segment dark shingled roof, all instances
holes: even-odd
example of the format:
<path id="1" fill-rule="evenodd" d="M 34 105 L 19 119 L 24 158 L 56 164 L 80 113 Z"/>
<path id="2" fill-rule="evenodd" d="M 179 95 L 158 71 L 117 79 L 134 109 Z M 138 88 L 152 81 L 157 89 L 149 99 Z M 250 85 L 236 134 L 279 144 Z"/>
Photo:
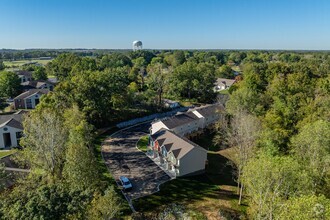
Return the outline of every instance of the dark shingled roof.
<path id="1" fill-rule="evenodd" d="M 15 72 L 17 75 L 21 75 L 29 77 L 32 77 L 32 72 L 23 70 L 19 70 Z"/>
<path id="2" fill-rule="evenodd" d="M 22 122 L 23 120 L 23 114 L 24 116 L 25 112 L 16 112 L 18 113 L 7 115 L 0 115 L 0 125 L 3 126 L 7 125 L 8 126 L 23 130 Z"/>
<path id="3" fill-rule="evenodd" d="M 198 112 L 204 117 L 208 117 L 214 115 L 222 109 L 220 105 L 219 105 L 213 104 L 215 105 L 208 105 L 192 109 L 192 111 L 196 110 Z"/>
<path id="4" fill-rule="evenodd" d="M 46 94 L 50 91 L 47 89 L 32 89 L 27 91 L 23 93 L 22 93 L 13 99 L 23 99 L 37 93 Z"/>
<path id="5" fill-rule="evenodd" d="M 43 80 L 39 80 L 37 81 L 29 81 L 21 83 L 22 86 L 30 86 L 36 88 L 40 88 L 42 85 L 47 84 L 54 85 L 54 83 L 47 81 Z"/>
<path id="6" fill-rule="evenodd" d="M 167 151 L 169 151 L 173 145 L 173 143 L 168 143 L 170 144 L 165 144 L 164 147 L 165 147 Z"/>
<path id="7" fill-rule="evenodd" d="M 161 138 L 163 139 L 158 139 L 158 141 L 157 141 L 160 146 L 164 143 L 165 139 L 166 138 Z"/>
<path id="8" fill-rule="evenodd" d="M 185 113 L 179 114 L 169 118 L 165 119 L 162 120 L 163 123 L 170 129 L 186 124 L 196 120 L 198 118 L 195 114 L 191 112 L 189 112 Z"/>

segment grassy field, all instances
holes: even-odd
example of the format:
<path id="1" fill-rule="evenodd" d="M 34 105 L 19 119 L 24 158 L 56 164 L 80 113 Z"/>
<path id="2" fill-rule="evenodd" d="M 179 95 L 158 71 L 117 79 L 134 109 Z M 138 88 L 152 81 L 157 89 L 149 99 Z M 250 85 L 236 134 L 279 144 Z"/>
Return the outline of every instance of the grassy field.
<path id="1" fill-rule="evenodd" d="M 146 213 L 146 214 L 161 211 L 166 206 L 174 203 L 183 205 L 187 207 L 187 209 L 192 210 L 198 213 L 202 213 L 207 219 L 220 219 L 219 212 L 221 212 L 222 216 L 226 216 L 230 219 L 234 219 L 241 215 L 245 215 L 246 206 L 240 206 L 237 204 L 238 200 L 238 196 L 236 192 L 236 184 L 233 179 L 232 176 L 233 171 L 229 161 L 226 157 L 222 156 L 220 152 L 208 153 L 208 161 L 209 163 L 206 169 L 206 173 L 202 175 L 192 177 L 180 178 L 175 179 L 160 186 L 160 191 L 156 194 L 133 201 L 134 206 L 138 211 Z"/>
<path id="2" fill-rule="evenodd" d="M 138 142 L 137 144 L 137 148 L 142 151 L 145 152 L 147 152 L 148 149 L 147 149 L 149 137 L 150 136 L 146 135 L 142 137 L 141 137 Z"/>
<path id="3" fill-rule="evenodd" d="M 16 150 L 0 150 L 0 158 L 10 155 L 16 152 Z"/>
<path id="4" fill-rule="evenodd" d="M 37 62 L 41 64 L 45 65 L 51 61 L 52 60 L 44 60 L 34 59 L 32 60 L 25 60 L 9 61 L 4 61 L 4 63 L 7 67 L 11 68 L 12 67 L 18 66 L 17 67 L 23 66 L 21 65 L 31 62 Z"/>

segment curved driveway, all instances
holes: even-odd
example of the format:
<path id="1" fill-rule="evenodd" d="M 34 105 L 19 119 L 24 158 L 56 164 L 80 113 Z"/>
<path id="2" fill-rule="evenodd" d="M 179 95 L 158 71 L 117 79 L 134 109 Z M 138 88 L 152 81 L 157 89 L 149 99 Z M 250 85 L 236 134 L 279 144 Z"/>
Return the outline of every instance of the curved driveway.
<path id="1" fill-rule="evenodd" d="M 115 133 L 104 141 L 102 147 L 102 155 L 109 170 L 119 184 L 119 176 L 127 176 L 131 181 L 134 188 L 128 192 L 123 192 L 127 199 L 130 201 L 137 198 L 149 195 L 158 191 L 159 185 L 171 179 L 164 171 L 147 156 L 136 148 L 136 144 L 139 139 L 147 133 L 151 123 L 144 123 L 144 124 L 121 130 Z"/>

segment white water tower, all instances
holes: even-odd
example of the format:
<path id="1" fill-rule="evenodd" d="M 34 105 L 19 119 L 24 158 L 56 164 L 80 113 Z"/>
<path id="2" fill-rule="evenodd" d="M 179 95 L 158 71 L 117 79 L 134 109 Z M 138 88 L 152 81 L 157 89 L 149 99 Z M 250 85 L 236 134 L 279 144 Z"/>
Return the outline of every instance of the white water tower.
<path id="1" fill-rule="evenodd" d="M 142 50 L 142 41 L 141 41 L 135 40 L 137 41 L 134 41 L 132 45 L 133 47 L 133 51 Z"/>

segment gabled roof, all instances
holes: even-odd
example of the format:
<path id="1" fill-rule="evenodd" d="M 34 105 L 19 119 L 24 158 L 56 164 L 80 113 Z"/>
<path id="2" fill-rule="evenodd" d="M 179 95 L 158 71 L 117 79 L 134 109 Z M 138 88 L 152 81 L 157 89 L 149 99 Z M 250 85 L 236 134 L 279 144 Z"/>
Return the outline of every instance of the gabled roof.
<path id="1" fill-rule="evenodd" d="M 14 72 L 16 73 L 16 74 L 20 76 L 32 77 L 32 72 L 23 70 L 19 70 Z"/>
<path id="2" fill-rule="evenodd" d="M 50 82 L 54 84 L 57 84 L 59 82 L 57 78 L 55 77 L 50 77 L 49 79 L 48 77 L 48 82 Z"/>
<path id="3" fill-rule="evenodd" d="M 191 112 L 187 112 L 185 113 L 181 113 L 176 115 L 172 117 L 161 120 L 166 126 L 167 127 L 170 129 L 186 124 L 196 120 L 198 117 L 194 114 Z"/>
<path id="4" fill-rule="evenodd" d="M 169 130 L 163 129 L 152 135 L 152 138 L 157 138 L 153 140 L 156 140 L 165 139 L 164 143 L 163 141 L 163 146 L 165 147 L 168 152 L 172 152 L 174 156 L 178 159 L 179 159 L 183 157 L 192 150 L 196 149 L 207 152 L 205 149 L 194 143 L 185 138 L 181 137 L 177 135 L 171 131 Z"/>
<path id="5" fill-rule="evenodd" d="M 234 79 L 228 79 L 222 78 L 218 78 L 216 82 L 215 83 L 216 86 L 225 85 L 228 87 L 229 87 L 235 83 L 237 81 Z"/>
<path id="6" fill-rule="evenodd" d="M 50 91 L 47 89 L 33 89 L 29 90 L 25 92 L 22 93 L 13 99 L 24 99 L 28 97 L 38 93 L 39 94 L 46 94 Z"/>
<path id="7" fill-rule="evenodd" d="M 165 144 L 164 146 L 166 150 L 166 151 L 170 151 L 170 150 L 173 145 L 173 143 L 168 143 L 170 144 Z"/>
<path id="8" fill-rule="evenodd" d="M 219 105 L 215 104 L 211 105 L 207 105 L 200 107 L 195 108 L 190 111 L 196 111 L 201 115 L 204 117 L 208 117 L 216 114 L 224 108 Z"/>
<path id="9" fill-rule="evenodd" d="M 54 85 L 54 83 L 47 81 L 43 80 L 39 80 L 37 81 L 29 81 L 21 83 L 22 86 L 29 86 L 33 87 L 37 89 L 41 87 L 46 84 Z"/>
<path id="10" fill-rule="evenodd" d="M 22 122 L 23 120 L 23 115 L 25 114 L 25 110 L 24 112 L 18 112 L 13 114 L 7 115 L 0 115 L 0 125 L 1 127 L 5 126 L 9 126 L 15 128 L 23 130 Z"/>

